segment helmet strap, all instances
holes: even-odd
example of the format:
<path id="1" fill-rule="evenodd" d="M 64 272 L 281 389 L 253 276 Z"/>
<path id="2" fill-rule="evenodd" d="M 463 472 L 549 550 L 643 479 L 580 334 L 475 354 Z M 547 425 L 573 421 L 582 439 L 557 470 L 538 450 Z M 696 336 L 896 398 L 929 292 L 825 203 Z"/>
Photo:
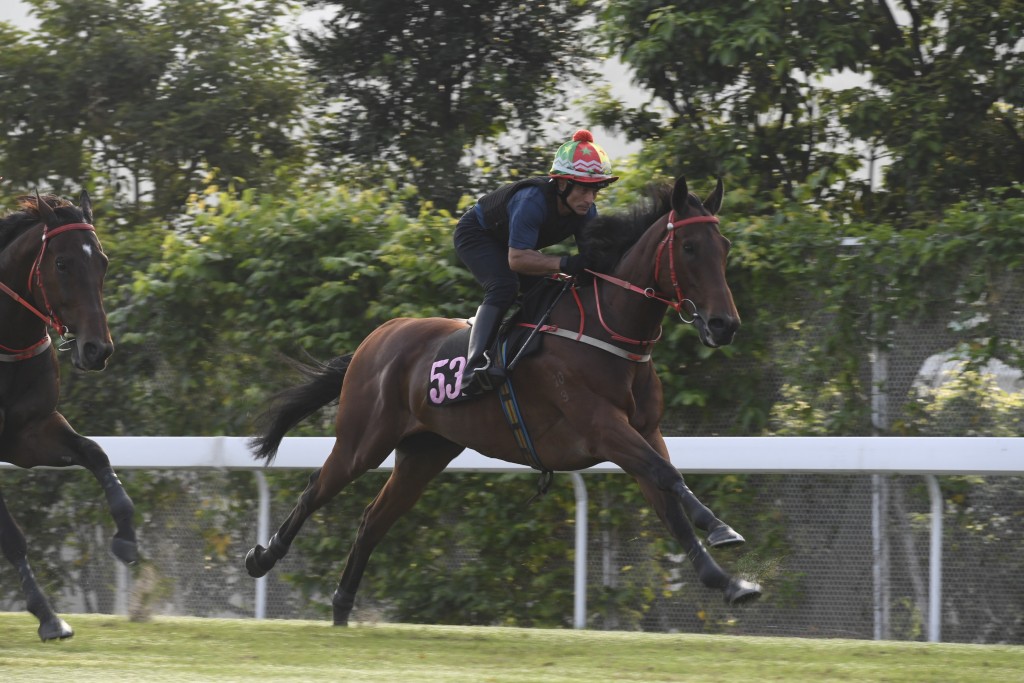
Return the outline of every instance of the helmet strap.
<path id="1" fill-rule="evenodd" d="M 556 193 L 566 207 L 572 209 L 568 203 L 568 198 L 572 191 L 575 183 L 571 180 L 565 179 L 566 185 L 564 190 Z"/>

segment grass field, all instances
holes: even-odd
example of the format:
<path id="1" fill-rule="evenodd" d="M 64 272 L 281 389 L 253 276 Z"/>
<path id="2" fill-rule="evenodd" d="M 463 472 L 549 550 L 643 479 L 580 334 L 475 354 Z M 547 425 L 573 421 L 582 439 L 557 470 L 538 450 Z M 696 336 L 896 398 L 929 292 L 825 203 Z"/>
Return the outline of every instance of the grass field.
<path id="1" fill-rule="evenodd" d="M 0 613 L 0 682 L 80 683 L 122 681 L 156 682 L 285 681 L 296 683 L 327 681 L 511 683 L 622 681 L 727 683 L 749 681 L 926 683 L 973 683 L 1024 682 L 1024 646 L 991 646 L 611 632 L 380 624 L 357 624 L 348 628 L 334 628 L 326 622 L 159 618 L 147 623 L 132 623 L 123 618 L 100 615 L 67 615 L 77 634 L 71 640 L 42 644 L 36 637 L 36 621 L 28 614 Z"/>

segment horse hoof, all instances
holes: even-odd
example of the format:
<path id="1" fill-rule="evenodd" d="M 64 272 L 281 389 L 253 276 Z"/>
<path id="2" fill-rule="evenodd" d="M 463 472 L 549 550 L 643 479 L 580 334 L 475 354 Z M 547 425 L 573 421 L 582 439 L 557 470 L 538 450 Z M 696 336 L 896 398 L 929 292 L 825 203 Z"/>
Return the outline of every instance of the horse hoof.
<path id="1" fill-rule="evenodd" d="M 757 600 L 762 594 L 761 586 L 759 584 L 747 581 L 742 579 L 732 578 L 727 587 L 725 593 L 725 601 L 730 605 L 740 605 Z"/>
<path id="2" fill-rule="evenodd" d="M 60 640 L 71 638 L 74 634 L 73 629 L 62 619 L 55 617 L 53 619 L 39 625 L 38 632 L 39 638 L 44 642 L 61 639 Z"/>
<path id="3" fill-rule="evenodd" d="M 706 538 L 707 545 L 710 547 L 723 547 L 739 545 L 745 543 L 744 537 L 736 532 L 726 524 L 711 531 Z"/>
<path id="4" fill-rule="evenodd" d="M 269 568 L 265 569 L 259 565 L 259 556 L 267 550 L 260 545 L 255 545 L 247 554 L 245 558 L 245 566 L 249 575 L 253 578 L 261 578 L 268 573 Z"/>
<path id="5" fill-rule="evenodd" d="M 111 551 L 115 557 L 127 565 L 133 565 L 137 563 L 139 559 L 138 551 L 136 543 L 115 537 L 114 537 L 111 543 Z"/>

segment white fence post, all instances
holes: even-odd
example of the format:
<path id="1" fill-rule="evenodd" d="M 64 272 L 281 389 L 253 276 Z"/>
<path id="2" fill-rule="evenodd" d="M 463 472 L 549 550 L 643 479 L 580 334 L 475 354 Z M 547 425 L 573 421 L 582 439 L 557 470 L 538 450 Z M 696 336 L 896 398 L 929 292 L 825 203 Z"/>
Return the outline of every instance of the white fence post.
<path id="1" fill-rule="evenodd" d="M 262 470 L 255 470 L 255 476 L 258 489 L 259 501 L 257 531 L 257 542 L 265 546 L 269 544 L 270 509 L 270 494 L 268 485 Z M 266 613 L 267 576 L 255 580 L 255 619 L 265 619 Z"/>
<path id="2" fill-rule="evenodd" d="M 574 579 L 574 629 L 586 629 L 587 619 L 586 607 L 587 595 L 587 561 L 588 539 L 588 499 L 587 490 L 582 476 L 576 472 L 571 472 L 574 487 L 576 510 L 575 518 L 576 522 L 575 540 Z"/>
<path id="3" fill-rule="evenodd" d="M 928 637 L 929 642 L 941 642 L 942 598 L 942 550 L 944 501 L 937 479 L 934 475 L 929 474 L 924 476 L 927 483 L 931 505 L 929 594 Z"/>

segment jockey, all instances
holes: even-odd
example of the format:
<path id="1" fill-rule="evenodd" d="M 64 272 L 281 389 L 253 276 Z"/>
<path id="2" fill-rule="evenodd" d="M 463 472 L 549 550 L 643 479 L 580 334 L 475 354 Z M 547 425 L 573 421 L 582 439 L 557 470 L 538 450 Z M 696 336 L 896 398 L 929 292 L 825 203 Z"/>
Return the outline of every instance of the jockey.
<path id="1" fill-rule="evenodd" d="M 588 267 L 582 253 L 561 257 L 543 254 L 539 250 L 578 235 L 581 227 L 598 214 L 595 203 L 598 192 L 619 178 L 612 173 L 609 157 L 587 130 L 578 130 L 572 139 L 559 147 L 548 175 L 529 178 L 503 186 L 484 196 L 462 216 L 453 234 L 456 253 L 484 289 L 483 303 L 478 307 L 468 343 L 465 394 L 474 394 L 489 390 L 503 381 L 503 371 L 494 367 L 487 351 L 494 341 L 502 318 L 517 297 L 521 277 L 547 276 L 558 272 L 576 276 Z"/>

